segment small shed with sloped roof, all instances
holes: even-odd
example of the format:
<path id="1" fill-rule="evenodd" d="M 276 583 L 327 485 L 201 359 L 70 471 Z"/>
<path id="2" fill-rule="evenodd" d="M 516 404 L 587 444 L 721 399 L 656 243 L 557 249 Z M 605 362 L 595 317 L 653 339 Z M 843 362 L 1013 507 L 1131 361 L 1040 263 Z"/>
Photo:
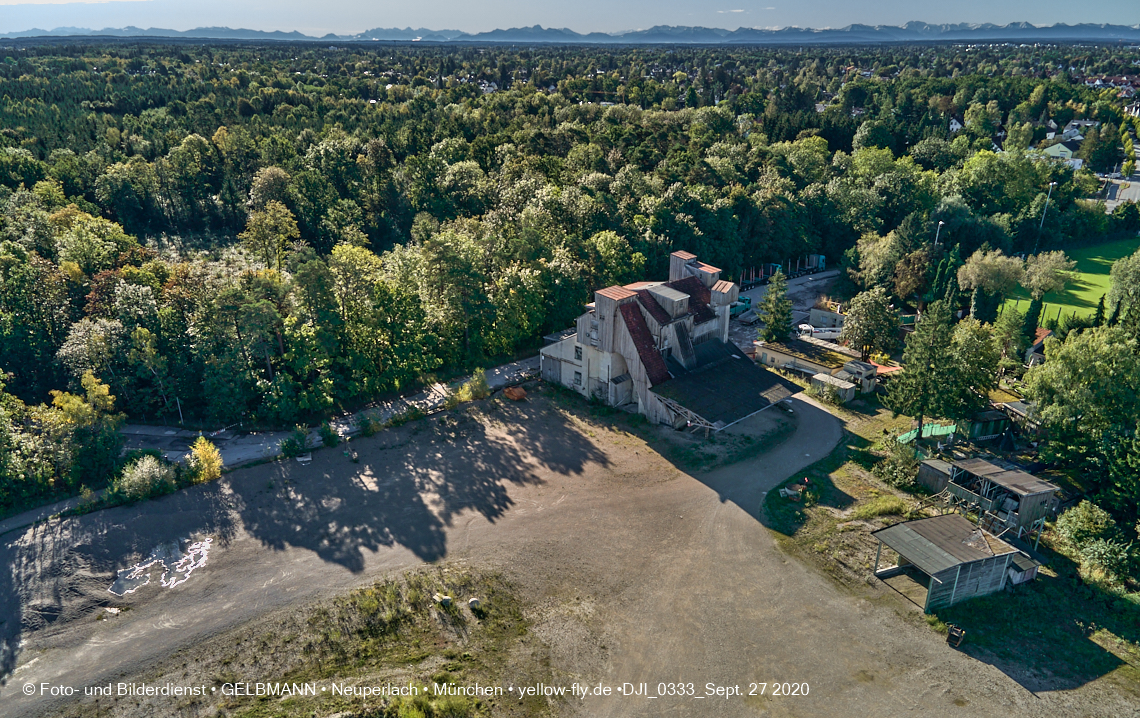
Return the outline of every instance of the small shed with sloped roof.
<path id="1" fill-rule="evenodd" d="M 934 517 L 899 523 L 871 533 L 880 542 L 875 564 L 875 575 L 922 607 L 926 613 L 972 598 L 992 594 L 1005 588 L 1009 576 L 1008 570 L 1020 553 L 1016 548 L 975 525 L 959 514 L 952 513 Z M 894 566 L 881 567 L 884 546 L 897 554 L 898 560 Z"/>

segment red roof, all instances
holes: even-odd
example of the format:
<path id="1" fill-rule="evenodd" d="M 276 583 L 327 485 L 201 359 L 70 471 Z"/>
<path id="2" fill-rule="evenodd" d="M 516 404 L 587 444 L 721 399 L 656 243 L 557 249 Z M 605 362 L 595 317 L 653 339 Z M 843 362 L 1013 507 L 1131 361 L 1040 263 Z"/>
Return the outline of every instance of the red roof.
<path id="1" fill-rule="evenodd" d="M 698 266 L 701 270 L 709 272 L 714 272 L 718 273 L 722 271 L 721 269 L 708 264 L 701 262 L 697 262 Z"/>
<path id="2" fill-rule="evenodd" d="M 672 318 L 667 311 L 663 308 L 652 294 L 648 290 L 642 289 L 636 291 L 639 301 L 645 308 L 650 315 L 660 324 L 668 324 Z"/>
<path id="3" fill-rule="evenodd" d="M 1053 334 L 1052 330 L 1042 327 L 1038 327 L 1035 333 L 1034 346 L 1043 342 L 1047 338 Z"/>
<path id="4" fill-rule="evenodd" d="M 693 299 L 695 299 L 706 304 L 711 301 L 711 294 L 708 289 L 699 278 L 692 276 L 666 283 L 665 286 L 687 294 Z"/>
<path id="5" fill-rule="evenodd" d="M 617 285 L 598 290 L 596 293 L 607 298 L 617 301 L 635 296 L 634 292 Z"/>
<path id="6" fill-rule="evenodd" d="M 672 256 L 676 256 L 686 261 L 696 259 L 696 255 L 690 253 L 686 251 L 680 250 L 672 253 Z"/>
<path id="7" fill-rule="evenodd" d="M 646 372 L 651 385 L 655 385 L 668 380 L 670 376 L 664 360 L 655 345 L 654 339 L 638 306 L 634 303 L 621 304 L 619 308 Z"/>
<path id="8" fill-rule="evenodd" d="M 689 314 L 693 315 L 696 325 L 715 319 L 716 315 L 709 305 L 711 298 L 711 293 L 698 277 L 687 277 L 682 279 L 666 283 L 666 286 L 689 295 L 690 299 L 689 306 Z"/>

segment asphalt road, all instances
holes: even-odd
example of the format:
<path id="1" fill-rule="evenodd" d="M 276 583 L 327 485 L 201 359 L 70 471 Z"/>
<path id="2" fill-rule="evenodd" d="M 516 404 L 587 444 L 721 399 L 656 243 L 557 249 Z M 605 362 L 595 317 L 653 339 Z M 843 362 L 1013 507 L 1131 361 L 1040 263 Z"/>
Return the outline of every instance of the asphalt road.
<path id="1" fill-rule="evenodd" d="M 218 481 L 154 501 L 45 524 L 5 538 L 0 558 L 13 572 L 0 578 L 0 655 L 8 681 L 0 691 L 0 716 L 35 716 L 62 705 L 65 699 L 22 694 L 24 684 L 92 685 L 149 669 L 174 652 L 269 611 L 360 585 L 391 571 L 436 560 L 466 561 L 503 570 L 536 603 L 573 596 L 582 615 L 580 632 L 550 630 L 555 676 L 595 684 L 691 682 L 698 695 L 657 698 L 612 695 L 568 702 L 561 712 L 581 716 L 930 715 L 991 716 L 1135 715 L 1135 705 L 1103 702 L 1090 711 L 1068 691 L 1027 690 L 1015 672 L 948 649 L 942 639 L 913 618 L 913 607 L 883 591 L 876 602 L 851 594 L 781 553 L 757 516 L 765 491 L 830 452 L 844 435 L 839 420 L 805 400 L 793 400 L 798 427 L 788 440 L 755 459 L 698 477 L 682 473 L 630 435 L 587 429 L 543 400 L 505 405 L 491 421 L 455 425 L 438 418 L 359 440 L 360 465 L 350 464 L 337 450 L 317 452 L 310 466 L 287 462 L 239 470 Z M 149 585 L 119 600 L 106 592 L 116 569 L 125 568 L 164 541 L 207 535 L 215 540 L 208 563 L 175 589 Z M 708 684 L 747 688 L 750 682 L 808 682 L 808 697 L 700 699 Z M 130 606 L 113 620 L 95 621 L 102 604 Z"/>

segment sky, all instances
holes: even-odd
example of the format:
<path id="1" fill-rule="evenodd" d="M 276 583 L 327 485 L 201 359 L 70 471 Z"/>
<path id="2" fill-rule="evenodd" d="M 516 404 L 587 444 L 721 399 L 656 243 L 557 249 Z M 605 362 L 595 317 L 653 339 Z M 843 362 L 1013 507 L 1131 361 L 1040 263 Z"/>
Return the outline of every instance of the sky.
<path id="1" fill-rule="evenodd" d="M 297 30 L 309 35 L 350 34 L 374 28 L 404 27 L 459 30 L 473 32 L 523 26 L 566 27 L 579 32 L 610 32 L 647 28 L 656 25 L 694 25 L 735 29 L 739 27 L 841 27 L 852 23 L 898 25 L 913 20 L 935 23 L 1028 22 L 1038 25 L 1089 23 L 1140 24 L 1140 4 L 1134 0 L 1098 0 L 1076 4 L 1059 0 L 959 0 L 955 2 L 924 0 L 876 0 L 862 3 L 849 0 L 813 0 L 809 2 L 780 0 L 572 0 L 423 0 L 414 3 L 406 0 L 159 0 L 116 0 L 108 2 L 70 2 L 63 0 L 0 0 L 0 32 L 62 27 L 113 28 L 132 26 L 184 30 L 211 25 L 262 30 Z"/>

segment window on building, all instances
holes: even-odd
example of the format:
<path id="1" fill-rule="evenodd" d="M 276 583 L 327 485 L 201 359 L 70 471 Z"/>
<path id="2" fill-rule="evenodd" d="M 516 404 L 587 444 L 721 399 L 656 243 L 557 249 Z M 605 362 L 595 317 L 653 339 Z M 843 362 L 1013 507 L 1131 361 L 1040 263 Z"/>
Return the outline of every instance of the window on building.
<path id="1" fill-rule="evenodd" d="M 574 384 L 577 386 L 581 386 L 582 382 L 582 373 L 575 371 L 574 374 Z"/>
<path id="2" fill-rule="evenodd" d="M 575 346 L 575 360 L 582 360 L 583 355 L 582 354 L 582 346 Z"/>

